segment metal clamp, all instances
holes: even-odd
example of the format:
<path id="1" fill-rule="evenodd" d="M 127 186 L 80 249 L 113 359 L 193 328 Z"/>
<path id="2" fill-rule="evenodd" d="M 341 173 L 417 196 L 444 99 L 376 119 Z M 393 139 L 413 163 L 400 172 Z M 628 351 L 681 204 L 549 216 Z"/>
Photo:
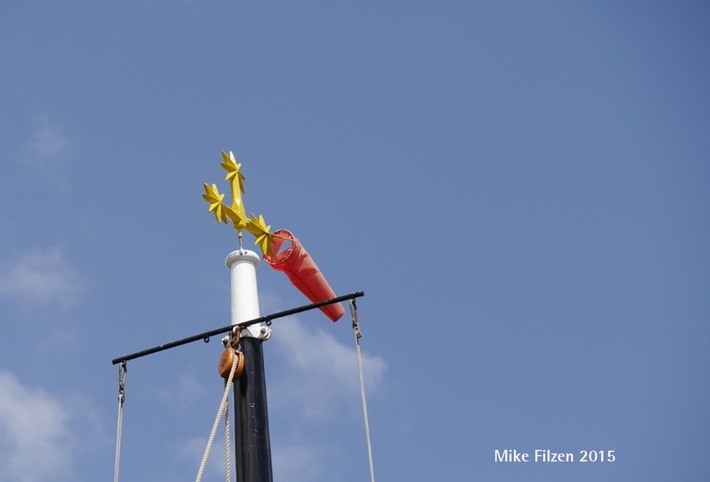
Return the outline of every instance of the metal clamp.
<path id="1" fill-rule="evenodd" d="M 125 393 L 127 373 L 127 363 L 124 361 L 120 363 L 118 375 L 119 383 L 118 399 L 120 404 L 123 405 L 125 398 Z"/>
<path id="2" fill-rule="evenodd" d="M 272 330 L 264 325 L 251 325 L 243 328 L 241 337 L 246 338 L 254 338 L 263 341 L 270 339 L 272 335 Z"/>
<path id="3" fill-rule="evenodd" d="M 356 300 L 353 298 L 349 300 L 352 322 L 352 327 L 356 337 L 358 339 L 362 338 L 362 334 L 360 330 L 358 319 L 358 313 L 357 309 Z"/>

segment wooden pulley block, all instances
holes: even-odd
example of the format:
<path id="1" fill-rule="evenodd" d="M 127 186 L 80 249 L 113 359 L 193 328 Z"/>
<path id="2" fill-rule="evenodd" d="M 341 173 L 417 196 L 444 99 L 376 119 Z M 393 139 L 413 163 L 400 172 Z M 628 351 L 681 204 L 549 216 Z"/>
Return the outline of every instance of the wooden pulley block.
<path id="1" fill-rule="evenodd" d="M 234 360 L 234 356 L 238 357 L 236 370 L 235 368 L 234 380 L 237 380 L 240 376 L 244 368 L 245 360 L 244 354 L 242 352 L 238 351 L 231 347 L 228 347 L 221 356 L 218 369 L 220 376 L 226 380 L 229 376 Z"/>

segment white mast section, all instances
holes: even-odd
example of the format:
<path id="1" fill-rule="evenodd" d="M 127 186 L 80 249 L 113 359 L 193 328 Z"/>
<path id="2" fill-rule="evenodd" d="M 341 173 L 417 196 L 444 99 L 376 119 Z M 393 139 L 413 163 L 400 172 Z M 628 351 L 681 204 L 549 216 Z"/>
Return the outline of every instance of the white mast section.
<path id="1" fill-rule="evenodd" d="M 228 254 L 225 263 L 231 274 L 231 324 L 234 325 L 238 323 L 255 319 L 261 317 L 260 313 L 256 273 L 256 268 L 260 261 L 260 257 L 253 251 L 241 249 Z M 268 339 L 271 333 L 264 323 L 260 323 L 244 328 L 241 333 L 241 337 L 250 337 L 262 339 Z"/>

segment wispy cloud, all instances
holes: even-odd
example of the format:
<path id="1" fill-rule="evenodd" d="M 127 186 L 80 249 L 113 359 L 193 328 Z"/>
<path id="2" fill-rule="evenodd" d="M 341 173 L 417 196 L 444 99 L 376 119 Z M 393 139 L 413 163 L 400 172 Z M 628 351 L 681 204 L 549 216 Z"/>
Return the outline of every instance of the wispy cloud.
<path id="1" fill-rule="evenodd" d="M 287 433 L 279 434 L 286 443 L 274 443 L 273 464 L 276 479 L 287 479 L 296 482 L 312 482 L 323 479 L 324 475 L 332 470 L 326 465 L 338 452 L 336 447 L 322 444 L 310 436 L 318 423 L 328 423 L 344 413 L 361 414 L 360 409 L 355 407 L 360 404 L 360 387 L 354 342 L 348 346 L 323 329 L 308 327 L 297 319 L 292 318 L 278 323 L 271 339 L 280 362 L 270 365 L 269 403 L 277 410 L 285 410 L 289 413 Z M 387 365 L 383 358 L 362 353 L 366 386 L 368 397 L 376 392 L 383 382 Z"/>
<path id="2" fill-rule="evenodd" d="M 274 480 L 287 480 L 291 482 L 309 482 L 316 481 L 322 473 L 321 466 L 322 454 L 318 449 L 301 444 L 285 445 L 276 444 L 272 451 L 273 455 L 273 462 Z"/>
<path id="3" fill-rule="evenodd" d="M 156 395 L 161 402 L 174 408 L 181 411 L 187 411 L 195 409 L 195 405 L 206 398 L 206 394 L 212 393 L 211 387 L 198 377 L 191 373 L 183 373 L 178 375 L 174 384 L 171 384 L 169 388 L 161 387 L 155 389 Z M 179 397 L 174 396 L 178 393 Z"/>
<path id="4" fill-rule="evenodd" d="M 24 385 L 11 373 L 0 369 L 0 480 L 10 480 L 20 482 L 37 482 L 51 479 L 58 479 L 69 470 L 73 454 L 76 446 L 68 429 L 69 412 L 58 400 L 42 390 Z"/>
<path id="5" fill-rule="evenodd" d="M 215 478 L 220 475 L 224 477 L 225 471 L 224 434 L 223 429 L 218 431 L 207 462 L 205 468 L 205 474 Z M 194 475 L 197 475 L 199 468 L 207 446 L 208 437 L 195 437 L 179 442 L 178 451 L 181 456 L 187 459 L 194 461 Z M 229 454 L 232 458 L 232 474 L 234 474 L 235 466 L 233 451 L 233 447 Z"/>
<path id="6" fill-rule="evenodd" d="M 63 307 L 68 307 L 77 302 L 84 290 L 84 284 L 81 278 L 65 259 L 63 254 L 58 248 L 52 248 L 40 251 L 32 251 L 20 255 L 16 261 L 0 271 L 0 295 L 26 302 L 44 305 L 57 304 Z"/>
<path id="7" fill-rule="evenodd" d="M 27 159 L 28 163 L 36 164 L 45 167 L 55 164 L 61 160 L 72 143 L 70 139 L 63 133 L 61 127 L 55 122 L 50 117 L 47 113 L 41 113 L 36 122 L 35 127 L 28 141 L 27 147 L 30 155 Z"/>
<path id="8" fill-rule="evenodd" d="M 339 405 L 349 408 L 353 402 L 359 403 L 359 381 L 354 344 L 350 347 L 340 342 L 332 335 L 319 328 L 308 328 L 295 318 L 279 324 L 272 338 L 278 352 L 287 362 L 292 373 L 278 378 L 274 384 L 275 400 L 281 400 L 293 407 L 298 407 L 301 415 L 306 418 L 317 418 L 323 420 L 324 416 L 334 413 Z M 386 363 L 383 358 L 362 353 L 367 393 L 376 390 L 383 380 L 386 368 Z"/>

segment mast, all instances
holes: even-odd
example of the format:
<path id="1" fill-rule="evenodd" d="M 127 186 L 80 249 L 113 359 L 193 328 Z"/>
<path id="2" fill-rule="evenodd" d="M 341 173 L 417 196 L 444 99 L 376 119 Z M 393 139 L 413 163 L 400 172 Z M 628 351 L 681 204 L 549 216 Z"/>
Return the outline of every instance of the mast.
<path id="1" fill-rule="evenodd" d="M 245 358 L 245 366 L 241 376 L 234 385 L 235 433 L 235 457 L 238 482 L 272 482 L 272 467 L 262 343 L 271 336 L 271 331 L 263 322 L 242 329 L 241 333 L 240 348 Z M 241 249 L 228 254 L 225 263 L 231 274 L 231 307 L 232 325 L 260 317 L 256 273 L 256 268 L 261 260 L 254 251 Z"/>

